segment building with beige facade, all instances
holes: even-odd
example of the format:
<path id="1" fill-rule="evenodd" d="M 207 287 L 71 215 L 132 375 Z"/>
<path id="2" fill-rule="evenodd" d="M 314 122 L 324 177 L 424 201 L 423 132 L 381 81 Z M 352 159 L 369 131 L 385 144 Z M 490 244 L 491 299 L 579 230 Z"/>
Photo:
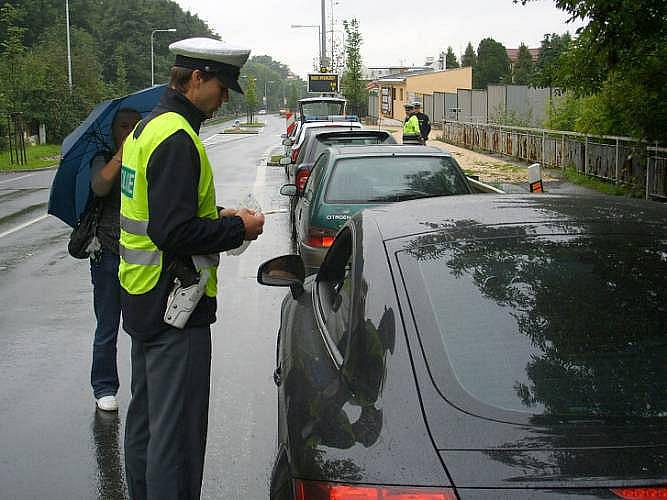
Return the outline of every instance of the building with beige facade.
<path id="1" fill-rule="evenodd" d="M 464 67 L 438 71 L 428 68 L 417 68 L 394 74 L 387 75 L 372 81 L 367 85 L 371 92 L 372 99 L 377 99 L 377 107 L 371 106 L 373 108 L 379 110 L 382 116 L 401 120 L 405 119 L 404 103 L 422 100 L 424 96 L 432 96 L 434 92 L 450 92 L 456 93 L 458 89 L 472 89 L 472 67 Z"/>

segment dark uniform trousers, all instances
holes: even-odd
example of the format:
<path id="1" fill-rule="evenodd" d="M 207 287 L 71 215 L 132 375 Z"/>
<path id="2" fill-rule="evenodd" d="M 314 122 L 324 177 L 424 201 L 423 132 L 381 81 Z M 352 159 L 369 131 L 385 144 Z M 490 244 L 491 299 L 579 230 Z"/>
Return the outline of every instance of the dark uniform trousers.
<path id="1" fill-rule="evenodd" d="M 132 396 L 127 415 L 125 438 L 126 473 L 130 498 L 134 500 L 199 500 L 202 481 L 206 441 L 210 384 L 211 340 L 210 326 L 202 327 L 187 327 L 182 330 L 171 328 L 146 341 L 133 338 L 131 351 L 132 363 Z"/>

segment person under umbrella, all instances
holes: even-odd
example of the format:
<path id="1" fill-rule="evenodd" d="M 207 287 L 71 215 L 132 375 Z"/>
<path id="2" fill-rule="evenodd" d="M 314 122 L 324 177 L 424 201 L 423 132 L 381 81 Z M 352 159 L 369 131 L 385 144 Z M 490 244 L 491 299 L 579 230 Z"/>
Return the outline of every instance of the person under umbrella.
<path id="1" fill-rule="evenodd" d="M 112 121 L 111 132 L 116 152 L 100 151 L 91 159 L 91 190 L 100 199 L 100 214 L 96 230 L 96 234 L 101 246 L 99 251 L 91 255 L 90 266 L 93 294 L 94 308 L 97 324 L 94 337 L 91 382 L 97 407 L 105 411 L 118 411 L 118 403 L 116 396 L 119 386 L 117 367 L 117 339 L 120 322 L 120 283 L 118 278 L 119 252 L 120 175 L 123 142 L 141 118 L 140 113 L 133 109 L 123 108 L 117 111 Z"/>

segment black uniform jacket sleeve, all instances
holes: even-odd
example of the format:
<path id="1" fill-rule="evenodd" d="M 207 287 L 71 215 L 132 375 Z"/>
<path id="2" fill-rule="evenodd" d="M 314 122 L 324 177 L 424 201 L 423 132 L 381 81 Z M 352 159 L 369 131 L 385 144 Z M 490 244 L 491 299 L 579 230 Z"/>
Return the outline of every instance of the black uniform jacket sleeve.
<path id="1" fill-rule="evenodd" d="M 197 217 L 198 195 L 198 186 L 200 174 L 200 166 L 199 155 L 193 142 L 185 131 L 180 130 L 161 143 L 151 155 L 147 168 L 149 220 L 148 235 L 161 251 L 176 256 L 185 256 L 215 253 L 238 247 L 243 241 L 245 232 L 242 220 L 238 217 L 226 217 L 214 220 L 206 218 Z"/>

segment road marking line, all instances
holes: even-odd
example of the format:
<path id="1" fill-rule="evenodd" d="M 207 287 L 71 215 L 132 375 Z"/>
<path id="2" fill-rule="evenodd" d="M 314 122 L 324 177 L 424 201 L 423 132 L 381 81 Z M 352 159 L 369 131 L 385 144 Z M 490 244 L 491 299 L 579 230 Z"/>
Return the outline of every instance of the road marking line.
<path id="1" fill-rule="evenodd" d="M 17 180 L 29 177 L 36 175 L 36 173 L 31 173 L 29 174 L 28 174 L 1 181 L 0 180 L 0 184 Z"/>
<path id="2" fill-rule="evenodd" d="M 26 222 L 20 225 L 2 233 L 0 233 L 0 238 L 7 236 L 27 227 L 44 219 L 48 217 L 49 214 L 45 214 L 41 216 L 32 220 Z"/>

